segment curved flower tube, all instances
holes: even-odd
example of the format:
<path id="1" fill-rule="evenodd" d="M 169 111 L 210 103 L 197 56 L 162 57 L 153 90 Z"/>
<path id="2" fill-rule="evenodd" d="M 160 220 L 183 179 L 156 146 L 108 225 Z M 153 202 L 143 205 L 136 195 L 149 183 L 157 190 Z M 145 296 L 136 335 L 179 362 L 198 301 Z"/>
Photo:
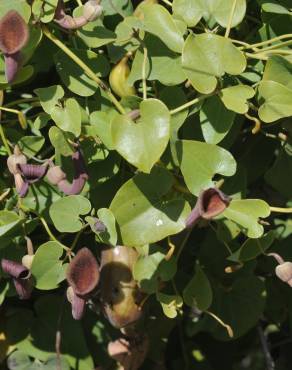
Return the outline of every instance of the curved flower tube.
<path id="1" fill-rule="evenodd" d="M 88 175 L 86 169 L 84 160 L 81 151 L 78 149 L 72 156 L 73 164 L 75 173 L 74 174 L 74 178 L 72 182 L 73 183 L 69 183 L 67 179 L 62 179 L 64 180 L 59 181 L 57 185 L 60 191 L 61 191 L 67 195 L 74 195 L 79 194 L 82 190 L 88 178 Z"/>
<path id="2" fill-rule="evenodd" d="M 231 198 L 218 189 L 216 188 L 210 188 L 205 190 L 200 193 L 195 206 L 186 220 L 186 228 L 190 228 L 194 226 L 201 218 L 206 220 L 210 220 L 222 213 L 230 204 Z"/>
<path id="3" fill-rule="evenodd" d="M 5 63 L 5 70 L 6 78 L 9 83 L 13 81 L 21 65 L 21 60 L 22 60 L 20 51 L 26 44 L 29 38 L 29 34 L 28 27 L 24 20 L 17 11 L 11 9 L 0 21 L 0 50 L 4 53 Z"/>
<path id="4" fill-rule="evenodd" d="M 56 9 L 55 14 L 54 21 L 58 24 L 63 28 L 72 30 L 81 28 L 88 23 L 97 19 L 102 13 L 102 6 L 99 4 L 100 0 L 90 0 L 85 3 L 83 7 L 83 15 L 78 17 L 73 17 L 65 13 L 64 4 L 62 0 L 60 0 Z"/>
<path id="5" fill-rule="evenodd" d="M 24 266 L 21 263 L 14 261 L 6 259 L 2 259 L 1 261 L 1 265 L 2 269 L 4 272 L 12 277 L 15 288 L 18 295 L 20 299 L 28 299 L 30 298 L 33 286 L 32 287 L 32 282 L 30 278 L 30 271 Z"/>

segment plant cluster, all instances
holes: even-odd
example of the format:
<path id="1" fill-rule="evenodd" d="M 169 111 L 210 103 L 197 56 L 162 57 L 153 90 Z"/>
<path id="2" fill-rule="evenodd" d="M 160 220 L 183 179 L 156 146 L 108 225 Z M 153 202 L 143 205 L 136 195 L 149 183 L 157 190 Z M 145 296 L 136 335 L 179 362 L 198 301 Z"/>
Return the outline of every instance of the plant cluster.
<path id="1" fill-rule="evenodd" d="M 291 346 L 292 227 L 289 216 L 292 212 L 292 48 L 292 9 L 291 0 L 68 0 L 9 0 L 0 2 L 0 266 L 0 360 L 4 369 L 15 370 L 197 369 L 201 370 L 288 369 L 292 367 Z"/>

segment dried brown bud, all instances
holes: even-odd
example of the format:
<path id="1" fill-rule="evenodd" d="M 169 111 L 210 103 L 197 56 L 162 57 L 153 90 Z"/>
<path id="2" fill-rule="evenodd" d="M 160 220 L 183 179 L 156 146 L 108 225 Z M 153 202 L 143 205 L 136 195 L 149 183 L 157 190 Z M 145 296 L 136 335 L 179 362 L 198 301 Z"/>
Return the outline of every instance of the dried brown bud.
<path id="1" fill-rule="evenodd" d="M 97 286 L 99 281 L 99 267 L 95 257 L 87 247 L 80 249 L 72 261 L 71 261 L 67 271 L 67 280 L 69 284 L 73 289 L 76 294 L 81 297 L 85 297 L 93 291 Z"/>
<path id="2" fill-rule="evenodd" d="M 8 55 L 14 54 L 21 50 L 26 44 L 28 40 L 29 34 L 28 27 L 24 20 L 17 11 L 11 9 L 0 21 L 0 48 L 3 52 L 3 53 Z"/>
<path id="3" fill-rule="evenodd" d="M 186 228 L 193 227 L 197 223 L 200 218 L 207 220 L 212 219 L 220 214 L 230 205 L 231 198 L 223 193 L 223 192 L 216 188 L 210 188 L 201 192 L 199 196 L 196 204 L 190 215 L 188 217 L 186 221 Z"/>
<path id="4" fill-rule="evenodd" d="M 117 247 L 104 249 L 102 252 L 101 261 L 101 297 L 104 313 L 112 325 L 118 328 L 122 328 L 138 320 L 142 315 L 142 310 L 139 304 L 141 303 L 143 296 L 135 280 L 133 279 L 132 270 L 134 264 L 137 260 L 138 254 L 134 248 L 122 246 L 115 246 Z"/>
<path id="5" fill-rule="evenodd" d="M 57 185 L 58 183 L 66 178 L 66 174 L 63 171 L 60 166 L 51 166 L 47 172 L 47 178 L 49 182 L 53 185 Z"/>

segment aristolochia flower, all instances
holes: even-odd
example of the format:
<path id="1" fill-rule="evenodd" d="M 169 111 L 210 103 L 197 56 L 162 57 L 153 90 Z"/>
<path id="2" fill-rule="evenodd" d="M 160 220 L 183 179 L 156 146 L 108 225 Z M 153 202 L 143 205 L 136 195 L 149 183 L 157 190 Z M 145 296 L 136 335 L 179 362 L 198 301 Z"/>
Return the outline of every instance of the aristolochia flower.
<path id="1" fill-rule="evenodd" d="M 4 55 L 5 63 L 5 70 L 6 78 L 9 83 L 13 81 L 20 67 L 21 63 L 21 50 L 26 44 L 29 38 L 29 34 L 28 27 L 24 20 L 17 11 L 11 9 L 0 21 L 0 48 Z"/>
<path id="2" fill-rule="evenodd" d="M 12 277 L 15 288 L 18 295 L 20 299 L 29 299 L 31 295 L 32 287 L 33 289 L 32 282 L 30 276 L 30 271 L 24 266 L 21 263 L 14 261 L 6 259 L 2 259 L 1 261 L 1 265 L 2 269 L 4 272 Z"/>

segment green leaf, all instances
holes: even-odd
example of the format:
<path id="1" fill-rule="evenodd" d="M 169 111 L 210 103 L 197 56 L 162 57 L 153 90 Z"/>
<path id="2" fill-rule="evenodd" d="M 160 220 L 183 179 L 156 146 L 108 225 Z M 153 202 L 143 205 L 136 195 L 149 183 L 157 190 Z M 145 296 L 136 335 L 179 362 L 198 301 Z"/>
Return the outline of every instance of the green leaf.
<path id="1" fill-rule="evenodd" d="M 240 114 L 244 114 L 248 112 L 249 108 L 247 100 L 251 98 L 255 95 L 255 92 L 252 87 L 245 85 L 235 85 L 237 86 L 232 86 L 221 90 L 219 95 L 226 108 L 230 110 Z"/>
<path id="2" fill-rule="evenodd" d="M 206 311 L 210 306 L 212 302 L 212 295 L 213 297 L 211 286 L 208 279 L 206 275 L 198 263 L 196 266 L 196 272 L 192 279 L 188 283 L 183 292 L 183 296 L 184 302 L 188 305 L 192 307 L 196 307 L 202 311 Z"/>
<path id="3" fill-rule="evenodd" d="M 85 219 L 90 225 L 93 232 L 98 236 L 98 240 L 103 243 L 115 246 L 117 242 L 117 237 L 116 222 L 115 218 L 113 214 L 109 209 L 105 208 L 102 208 L 98 210 L 97 215 L 99 219 L 106 227 L 106 231 L 102 232 L 98 232 L 96 231 L 94 226 L 96 222 L 96 218 L 88 216 Z"/>
<path id="4" fill-rule="evenodd" d="M 283 6 L 279 4 L 276 4 L 272 2 L 264 2 L 266 3 L 262 4 L 262 9 L 266 12 L 270 13 L 283 14 L 291 14 L 288 9 Z"/>
<path id="5" fill-rule="evenodd" d="M 267 218 L 270 214 L 270 208 L 268 204 L 262 200 L 256 199 L 246 199 L 242 200 L 240 199 L 234 199 L 221 215 L 233 221 L 239 225 L 244 233 L 250 238 L 258 238 L 262 236 L 264 231 L 263 225 L 258 224 L 259 218 Z"/>
<path id="6" fill-rule="evenodd" d="M 229 22 L 230 16 L 234 2 L 234 0 L 213 0 L 211 3 L 213 2 L 213 6 L 211 9 L 211 13 L 212 15 L 221 26 L 226 28 Z M 231 27 L 234 27 L 238 25 L 243 19 L 245 15 L 246 11 L 246 0 L 236 0 L 236 4 L 231 23 Z"/>
<path id="7" fill-rule="evenodd" d="M 54 225 L 58 231 L 63 232 L 71 232 L 71 233 L 80 231 L 82 227 L 82 223 L 79 218 L 80 215 L 84 215 L 90 212 L 91 208 L 90 201 L 86 198 L 80 195 L 71 195 L 60 199 L 51 205 L 49 213 Z"/>
<path id="8" fill-rule="evenodd" d="M 265 285 L 260 279 L 254 276 L 237 279 L 231 289 L 219 288 L 213 291 L 214 295 L 214 299 L 210 311 L 217 315 L 221 320 L 232 327 L 234 335 L 234 339 L 243 335 L 254 326 L 262 315 L 265 305 Z M 229 339 L 225 328 L 224 328 L 214 321 L 214 319 L 209 318 L 214 328 L 211 333 L 218 339 L 223 340 Z"/>
<path id="9" fill-rule="evenodd" d="M 1 210 L 0 213 L 0 237 L 6 237 L 25 221 L 25 220 L 20 217 L 14 212 L 6 210 Z"/>
<path id="10" fill-rule="evenodd" d="M 146 5 L 141 8 L 144 17 L 143 22 L 145 31 L 146 31 L 160 38 L 166 45 L 169 49 L 175 51 L 173 52 L 181 53 L 183 46 L 184 39 L 182 34 L 171 15 L 167 10 L 167 9 L 160 5 L 156 4 L 152 5 Z"/>
<path id="11" fill-rule="evenodd" d="M 273 81 L 265 81 L 260 82 L 259 89 L 259 94 L 265 101 L 260 107 L 258 112 L 261 120 L 267 123 L 273 122 L 281 118 L 292 116 L 292 108 L 291 104 L 292 94 L 292 90 L 283 85 Z"/>
<path id="12" fill-rule="evenodd" d="M 65 100 L 62 107 L 56 106 L 52 109 L 51 114 L 52 118 L 61 130 L 73 133 L 76 137 L 80 135 L 81 129 L 81 113 L 79 105 L 77 101 L 72 98 L 68 98 L 70 99 Z"/>
<path id="13" fill-rule="evenodd" d="M 212 144 L 216 144 L 223 140 L 223 139 L 228 133 L 231 128 L 235 118 L 235 113 L 227 109 L 221 101 L 218 96 L 213 96 L 206 100 L 203 105 L 200 111 L 200 118 L 201 126 L 204 138 L 206 142 Z"/>
<path id="14" fill-rule="evenodd" d="M 215 174 L 220 174 L 224 176 L 231 176 L 235 174 L 236 170 L 236 163 L 232 155 L 226 150 L 218 146 L 197 141 L 182 140 L 177 142 L 177 156 L 179 159 L 183 176 L 187 186 L 194 195 L 198 195 L 202 189 L 206 189 L 214 186 L 214 182 L 212 180 Z"/>
<path id="15" fill-rule="evenodd" d="M 122 240 L 125 246 L 140 246 L 161 240 L 169 235 L 177 233 L 184 229 L 186 216 L 191 211 L 188 205 L 183 199 L 177 199 L 167 200 L 162 198 L 170 189 L 172 185 L 172 177 L 168 172 L 162 168 L 154 168 L 151 174 L 138 174 L 124 184 L 116 194 L 110 206 L 119 226 Z"/>
<path id="16" fill-rule="evenodd" d="M 179 84 L 186 80 L 186 77 L 181 65 L 181 56 L 167 48 L 160 39 L 152 35 L 146 35 L 144 42 L 147 49 L 148 57 L 146 61 L 146 76 L 148 80 L 157 80 L 166 86 L 170 86 Z M 131 68 L 131 72 L 128 78 L 128 83 L 131 85 L 137 81 L 142 79 L 142 74 L 144 55 L 143 50 L 139 49 L 135 52 L 135 57 Z"/>
<path id="17" fill-rule="evenodd" d="M 225 73 L 233 75 L 237 75 L 243 72 L 246 67 L 246 60 L 244 54 L 235 47 L 230 40 L 221 36 L 209 33 L 207 33 L 196 35 L 190 34 L 185 42 L 182 55 L 182 65 L 187 77 L 189 78 L 194 88 L 203 94 L 207 94 L 213 92 L 217 85 L 217 78 L 223 77 Z"/>
<path id="18" fill-rule="evenodd" d="M 271 246 L 275 238 L 275 234 L 274 231 L 270 231 L 262 237 L 257 239 L 247 239 L 242 245 L 239 250 L 238 250 L 230 256 L 227 259 L 236 262 L 245 262 L 254 259 L 258 256 L 265 253 L 267 249 Z"/>
<path id="19" fill-rule="evenodd" d="M 135 123 L 128 115 L 120 115 L 113 119 L 111 127 L 113 143 L 116 149 L 125 159 L 143 172 L 150 173 L 153 166 L 159 159 L 166 147 L 169 140 L 170 130 L 170 114 L 166 106 L 160 101 L 156 99 L 149 99 L 144 101 L 140 105 L 140 119 L 139 117 Z"/>
<path id="20" fill-rule="evenodd" d="M 115 33 L 107 29 L 103 24 L 102 20 L 98 17 L 96 20 L 88 22 L 87 24 L 77 30 L 77 34 L 85 43 L 89 48 L 98 48 L 104 45 L 106 45 L 114 41 L 116 37 Z M 78 7 L 74 9 L 73 14 L 74 17 L 83 16 L 83 7 Z"/>
<path id="21" fill-rule="evenodd" d="M 35 120 L 33 124 L 36 129 L 39 130 L 40 130 L 46 126 L 50 119 L 50 115 L 44 112 L 41 112 Z"/>
<path id="22" fill-rule="evenodd" d="M 292 89 L 292 63 L 283 57 L 278 55 L 270 56 L 266 64 L 263 77 L 263 81 L 272 81 L 277 82 L 281 84 L 290 89 Z"/>
<path id="23" fill-rule="evenodd" d="M 31 14 L 31 9 L 30 5 L 25 1 L 27 0 L 11 0 L 7 1 L 1 1 L 0 4 L 0 18 L 2 18 L 7 12 L 11 10 L 16 10 L 24 19 L 27 24 L 30 18 Z"/>
<path id="24" fill-rule="evenodd" d="M 49 129 L 49 136 L 50 140 L 56 151 L 60 154 L 64 156 L 68 156 L 73 155 L 74 151 L 68 141 L 68 139 L 74 139 L 74 136 L 64 132 L 57 127 L 55 126 L 54 126 Z"/>
<path id="25" fill-rule="evenodd" d="M 182 307 L 183 303 L 181 296 L 177 295 L 170 295 L 159 292 L 156 294 L 156 298 L 160 303 L 162 307 L 164 313 L 168 318 L 172 319 L 176 317 L 178 313 L 178 310 Z"/>
<path id="26" fill-rule="evenodd" d="M 201 0 L 174 0 L 173 4 L 173 8 L 174 14 L 182 19 L 186 22 L 188 26 L 192 27 L 196 25 L 200 20 L 203 17 L 207 19 L 212 16 L 222 27 L 226 27 L 228 23 L 234 0 L 207 0 L 209 1 Z M 246 0 L 237 0 L 236 5 L 232 19 L 231 27 L 235 27 L 237 25 L 243 20 L 246 10 Z"/>
<path id="27" fill-rule="evenodd" d="M 101 111 L 97 111 L 93 112 L 90 116 L 90 124 L 93 126 L 96 133 L 104 144 L 109 150 L 113 150 L 114 146 L 112 141 L 111 126 L 112 119 L 116 116 L 117 116 L 117 112 L 113 110 L 109 110 L 108 112 Z"/>
<path id="28" fill-rule="evenodd" d="M 34 91 L 39 98 L 40 100 L 41 105 L 45 112 L 49 114 L 54 110 L 55 106 L 59 104 L 60 98 L 61 100 L 64 96 L 64 92 L 63 88 L 59 85 L 54 85 L 44 88 L 39 88 L 34 90 Z"/>
<path id="29" fill-rule="evenodd" d="M 37 250 L 34 257 L 31 269 L 32 274 L 35 279 L 36 283 L 36 288 L 43 290 L 49 290 L 57 288 L 59 283 L 63 280 L 62 262 L 60 259 L 63 253 L 63 249 L 59 242 L 50 241 L 41 245 Z"/>
<path id="30" fill-rule="evenodd" d="M 23 136 L 18 142 L 19 147 L 22 152 L 28 157 L 35 156 L 43 146 L 45 142 L 45 138 L 41 136 Z"/>
<path id="31" fill-rule="evenodd" d="M 141 288 L 145 292 L 149 294 L 153 293 L 157 290 L 158 284 L 158 271 L 160 263 L 164 260 L 165 256 L 162 252 L 155 252 L 150 255 L 146 256 L 140 256 L 133 268 L 133 275 L 134 279 L 138 281 Z"/>
<path id="32" fill-rule="evenodd" d="M 79 65 L 78 65 L 66 54 L 61 50 L 54 55 L 57 70 L 64 84 L 69 90 L 78 95 L 84 97 L 93 95 L 99 88 L 96 82 L 89 78 Z M 102 77 L 106 76 L 109 72 L 109 64 L 107 60 L 104 56 L 95 54 L 92 50 L 73 49 L 69 49 L 83 61 L 98 77 Z"/>
<path id="33" fill-rule="evenodd" d="M 7 360 L 7 365 L 9 369 L 10 370 L 30 370 L 32 367 L 32 363 L 28 355 L 18 350 L 16 350 L 10 354 Z"/>

